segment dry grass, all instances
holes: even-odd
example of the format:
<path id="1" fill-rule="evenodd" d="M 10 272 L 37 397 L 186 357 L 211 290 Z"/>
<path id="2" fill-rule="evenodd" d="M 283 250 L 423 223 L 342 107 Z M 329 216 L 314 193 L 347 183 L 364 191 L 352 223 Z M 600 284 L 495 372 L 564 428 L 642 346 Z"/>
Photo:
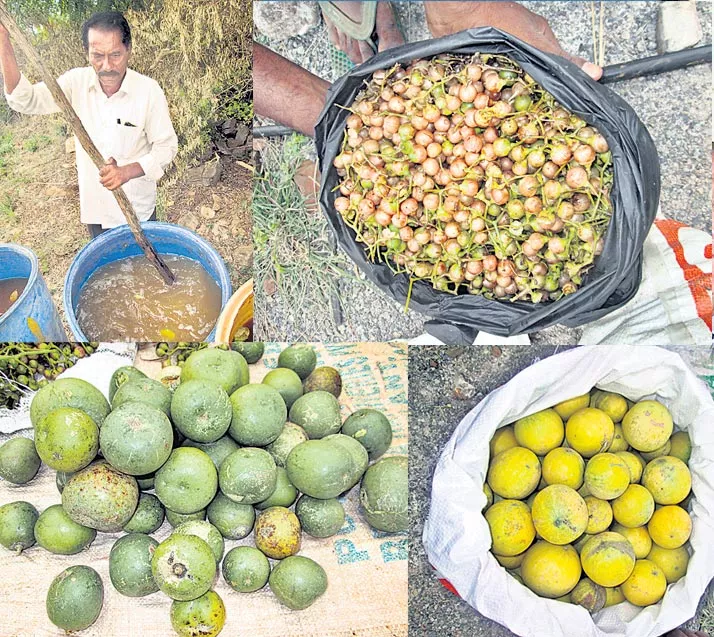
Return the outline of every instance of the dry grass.
<path id="1" fill-rule="evenodd" d="M 250 0 L 213 0 L 198 2 L 191 0 L 166 0 L 158 11 L 129 12 L 127 17 L 134 26 L 134 62 L 137 70 L 159 81 L 167 95 L 173 122 L 179 136 L 180 150 L 175 164 L 179 169 L 184 167 L 192 157 L 201 152 L 209 138 L 209 129 L 214 122 L 218 121 L 233 100 L 244 100 L 252 96 L 252 13 Z"/>
<path id="2" fill-rule="evenodd" d="M 349 271 L 352 265 L 345 255 L 332 247 L 326 220 L 315 206 L 308 203 L 295 182 L 298 166 L 311 155 L 312 142 L 297 134 L 286 138 L 267 141 L 261 154 L 261 164 L 254 180 L 253 193 L 254 278 L 257 291 L 256 303 L 262 318 L 256 336 L 273 340 L 287 340 L 285 329 L 280 323 L 285 320 L 301 331 L 300 335 L 292 334 L 290 340 L 310 339 L 326 329 L 334 334 L 337 327 L 335 319 L 336 306 L 339 302 L 341 281 L 358 281 Z M 283 319 L 273 321 L 276 314 Z"/>
<path id="3" fill-rule="evenodd" d="M 179 152 L 168 179 L 175 179 L 197 154 L 201 153 L 210 137 L 212 125 L 234 111 L 236 102 L 245 103 L 252 101 L 252 9 L 250 0 L 150 0 L 145 11 L 127 11 L 126 16 L 132 28 L 133 54 L 130 67 L 158 81 L 166 94 L 174 126 L 179 137 Z M 42 31 L 36 46 L 44 62 L 57 77 L 68 69 L 87 64 L 82 46 L 80 28 L 73 24 L 55 22 Z M 37 74 L 29 72 L 31 79 L 38 80 Z M 20 64 L 25 70 L 28 64 Z"/>
<path id="4" fill-rule="evenodd" d="M 705 593 L 700 600 L 697 612 L 692 619 L 685 623 L 683 627 L 692 630 L 699 630 L 703 632 L 707 635 L 714 636 L 714 581 L 709 584 Z"/>

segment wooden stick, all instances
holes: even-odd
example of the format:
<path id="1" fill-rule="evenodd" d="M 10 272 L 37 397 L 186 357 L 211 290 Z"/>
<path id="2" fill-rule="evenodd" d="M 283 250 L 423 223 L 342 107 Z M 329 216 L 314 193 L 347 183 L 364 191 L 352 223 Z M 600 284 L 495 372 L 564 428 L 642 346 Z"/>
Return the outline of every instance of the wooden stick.
<path id="1" fill-rule="evenodd" d="M 16 43 L 31 63 L 36 66 L 55 101 L 68 120 L 81 145 L 99 170 L 107 164 L 92 141 L 69 101 L 53 76 L 44 65 L 34 48 L 6 8 L 4 0 L 0 0 L 0 21 L 6 28 Z M 142 249 L 147 258 L 159 272 L 166 283 L 170 285 L 175 281 L 175 276 L 165 263 L 144 234 L 132 205 L 121 186 L 113 191 L 115 197 L 138 244 Z"/>

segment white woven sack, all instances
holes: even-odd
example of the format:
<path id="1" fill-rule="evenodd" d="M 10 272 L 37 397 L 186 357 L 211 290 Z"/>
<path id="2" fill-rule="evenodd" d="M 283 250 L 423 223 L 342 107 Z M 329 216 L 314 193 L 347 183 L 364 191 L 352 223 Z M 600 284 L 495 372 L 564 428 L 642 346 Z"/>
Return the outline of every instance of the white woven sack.
<path id="1" fill-rule="evenodd" d="M 714 573 L 714 446 L 714 402 L 707 389 L 676 353 L 650 346 L 582 347 L 539 361 L 490 394 L 461 421 L 443 451 L 434 474 L 430 512 L 424 528 L 423 540 L 430 563 L 454 586 L 459 595 L 482 614 L 497 621 L 521 637 L 656 637 L 684 623 L 695 614 L 698 602 Z M 662 602 L 643 609 L 625 602 L 590 615 L 585 608 L 539 597 L 509 575 L 489 551 L 491 543 L 488 525 L 481 511 L 487 502 L 483 490 L 489 459 L 489 442 L 496 429 L 569 398 L 588 392 L 593 386 L 624 395 L 633 401 L 655 398 L 667 406 L 678 429 L 687 429 L 692 442 L 690 466 L 694 496 L 689 508 L 693 523 L 691 558 L 686 577 L 669 586 Z"/>

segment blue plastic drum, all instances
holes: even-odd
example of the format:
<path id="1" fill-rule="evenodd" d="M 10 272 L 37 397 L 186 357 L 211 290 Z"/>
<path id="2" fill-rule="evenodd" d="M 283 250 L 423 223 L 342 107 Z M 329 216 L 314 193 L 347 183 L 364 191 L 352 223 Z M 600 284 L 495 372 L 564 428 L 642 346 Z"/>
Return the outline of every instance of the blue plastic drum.
<path id="1" fill-rule="evenodd" d="M 38 257 L 30 249 L 14 244 L 0 244 L 0 280 L 22 278 L 27 280 L 26 286 L 18 298 L 0 318 L 0 342 L 61 342 L 66 340 L 66 334 L 57 309 L 53 301 L 45 281 L 39 269 Z"/>
<path id="2" fill-rule="evenodd" d="M 128 225 L 123 225 L 105 232 L 90 242 L 77 254 L 66 275 L 64 293 L 64 307 L 68 323 L 75 339 L 82 341 L 89 340 L 82 331 L 76 319 L 76 309 L 81 289 L 93 273 L 99 268 L 113 261 L 143 254 L 141 247 L 137 244 Z M 225 305 L 233 292 L 227 267 L 220 255 L 206 240 L 183 226 L 159 222 L 145 222 L 141 224 L 147 238 L 160 255 L 174 255 L 189 258 L 200 263 L 221 289 L 221 308 Z M 215 336 L 215 328 L 205 340 L 212 341 Z"/>

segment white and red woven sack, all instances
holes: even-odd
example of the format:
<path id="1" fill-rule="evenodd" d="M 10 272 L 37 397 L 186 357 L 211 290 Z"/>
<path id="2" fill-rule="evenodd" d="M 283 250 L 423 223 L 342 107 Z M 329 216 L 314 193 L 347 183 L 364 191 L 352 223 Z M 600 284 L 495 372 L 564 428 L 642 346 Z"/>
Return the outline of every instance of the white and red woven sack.
<path id="1" fill-rule="evenodd" d="M 712 237 L 706 233 L 673 220 L 657 218 L 644 243 L 643 273 L 642 282 L 636 296 L 624 306 L 599 320 L 584 326 L 580 344 L 641 344 L 660 345 L 675 344 L 679 345 L 708 344 L 712 337 Z"/>

